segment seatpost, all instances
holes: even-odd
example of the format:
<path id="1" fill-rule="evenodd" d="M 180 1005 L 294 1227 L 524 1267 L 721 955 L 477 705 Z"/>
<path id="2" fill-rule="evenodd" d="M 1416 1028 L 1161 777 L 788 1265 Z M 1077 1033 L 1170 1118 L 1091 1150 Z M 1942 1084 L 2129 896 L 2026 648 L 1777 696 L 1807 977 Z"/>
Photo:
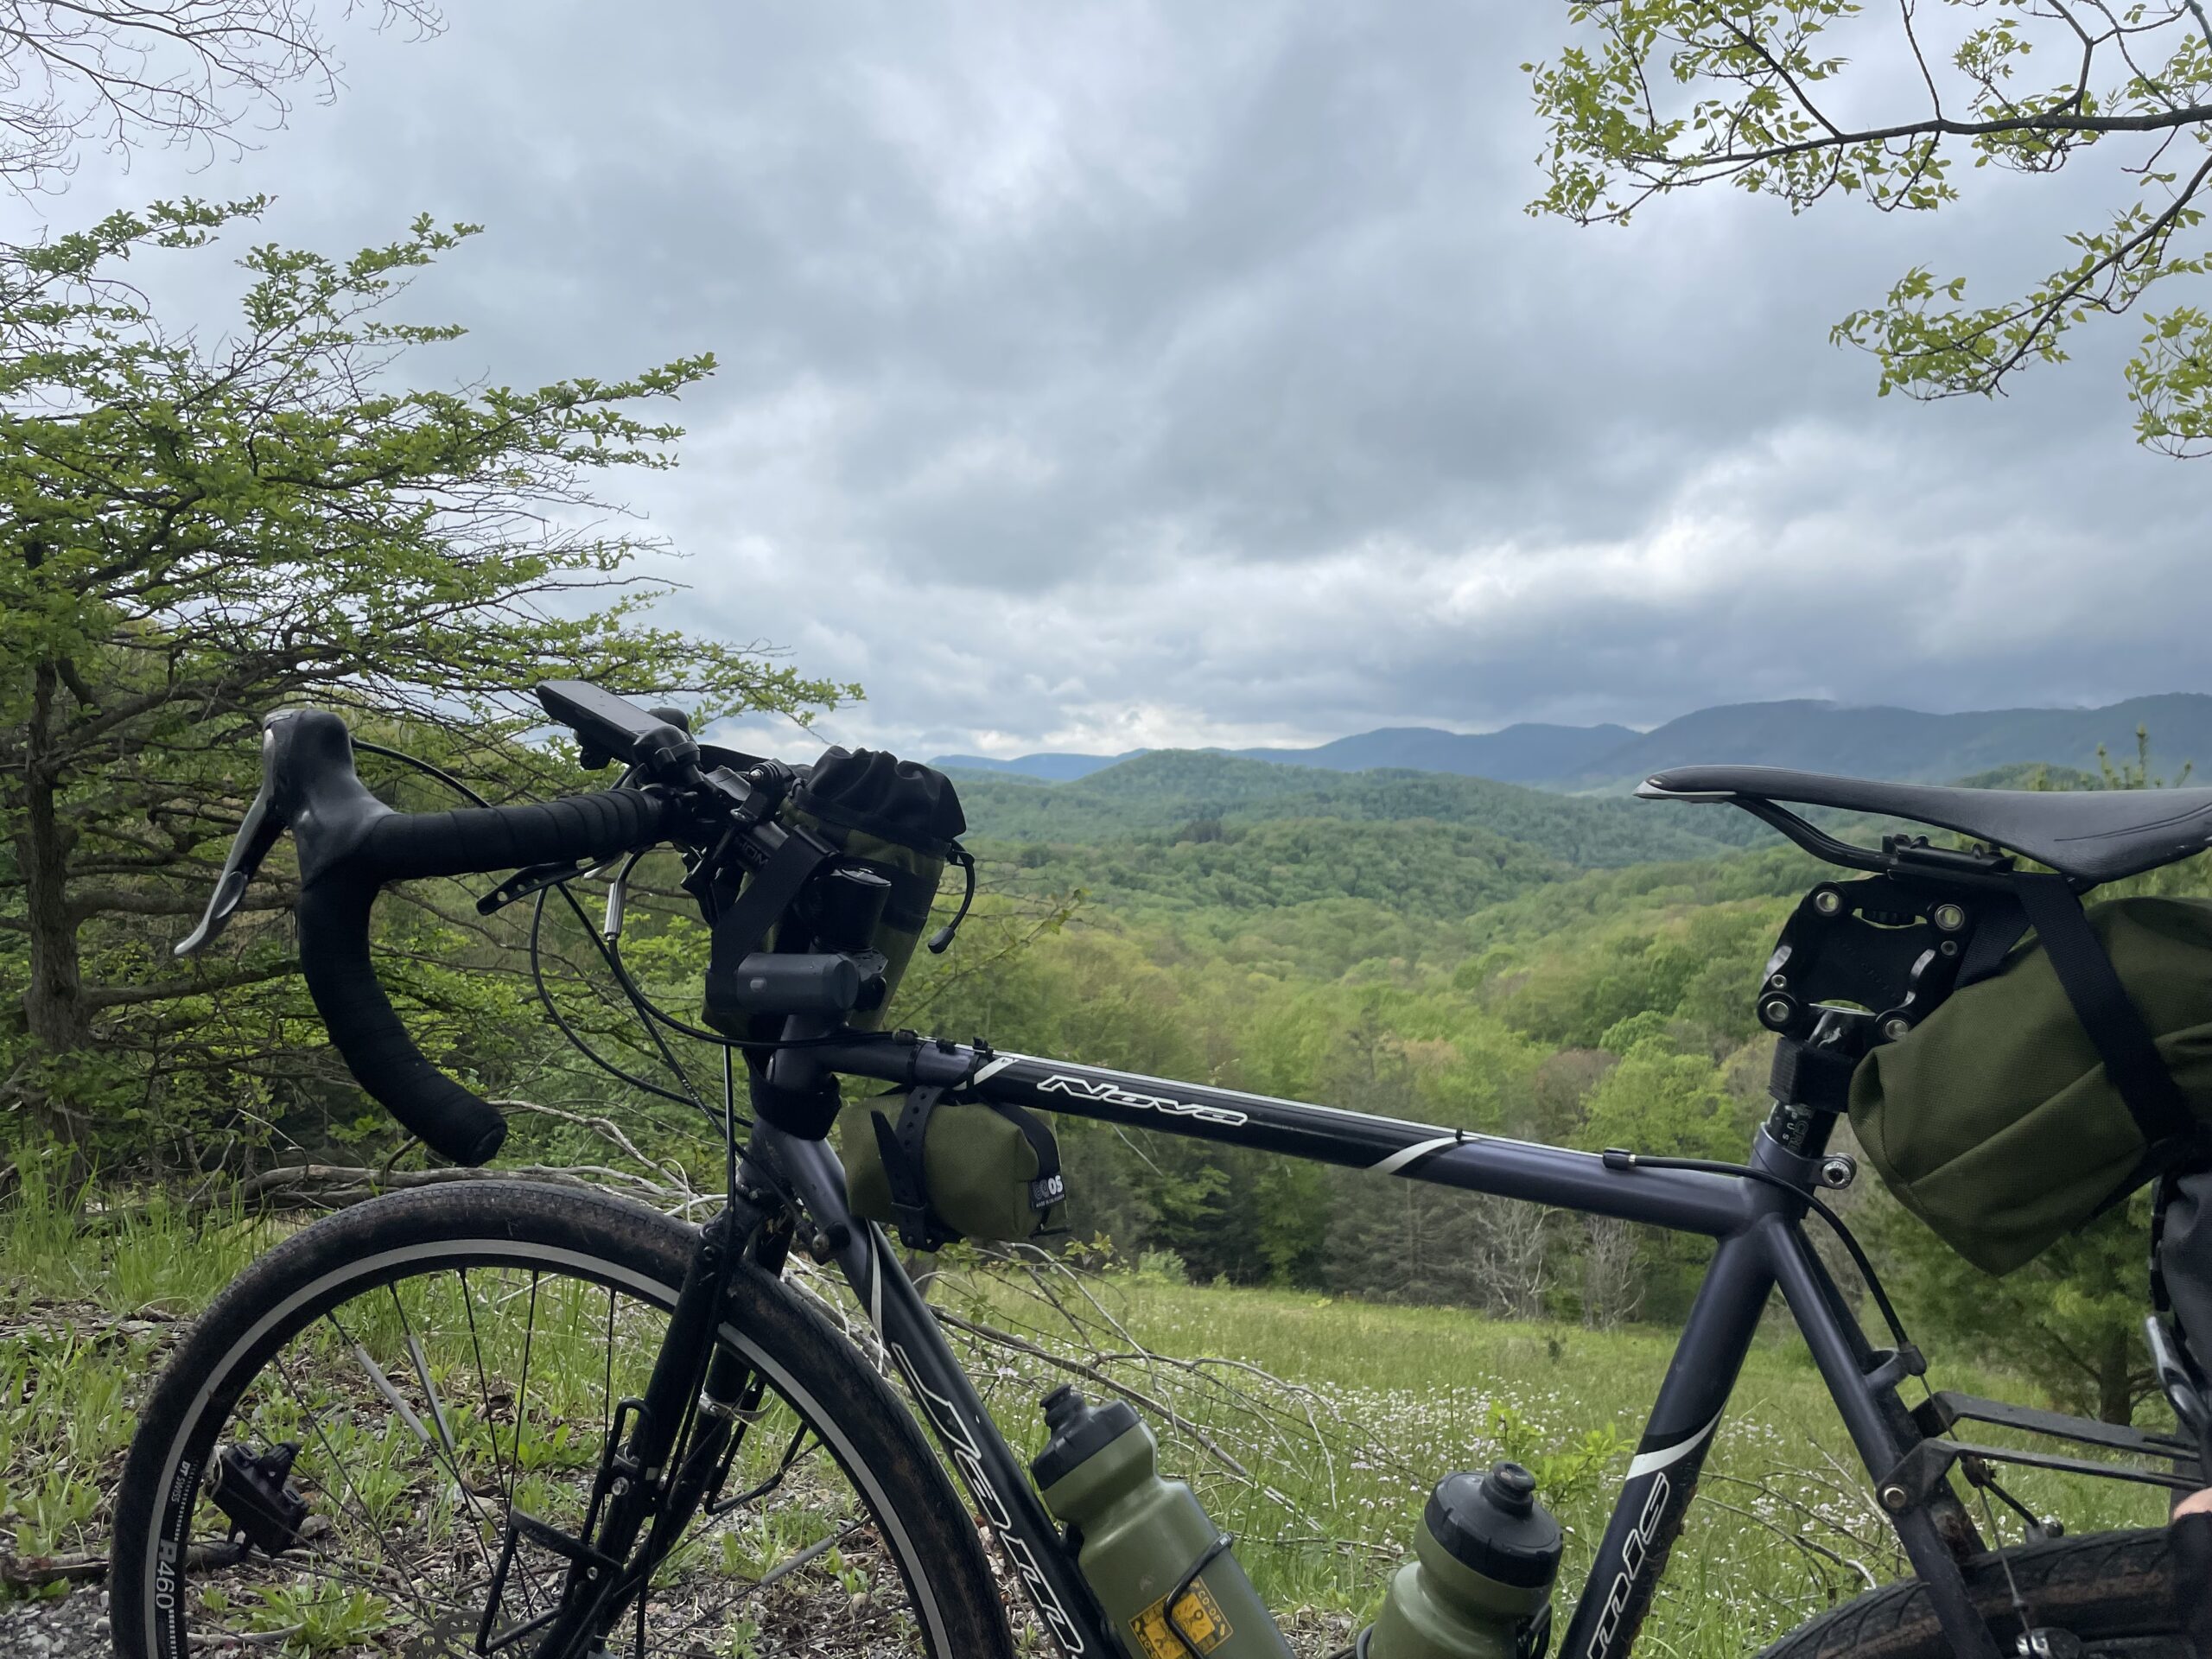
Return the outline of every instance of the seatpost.
<path id="1" fill-rule="evenodd" d="M 1824 1007 L 1812 1032 L 1804 1038 L 1779 1035 L 1770 1070 L 1769 1089 L 1774 1103 L 1764 1131 L 1783 1148 L 1806 1159 L 1817 1158 L 1825 1152 L 1836 1119 L 1848 1110 L 1850 1081 L 1863 1049 L 1857 1026 L 1869 1018 L 1849 1010 Z"/>

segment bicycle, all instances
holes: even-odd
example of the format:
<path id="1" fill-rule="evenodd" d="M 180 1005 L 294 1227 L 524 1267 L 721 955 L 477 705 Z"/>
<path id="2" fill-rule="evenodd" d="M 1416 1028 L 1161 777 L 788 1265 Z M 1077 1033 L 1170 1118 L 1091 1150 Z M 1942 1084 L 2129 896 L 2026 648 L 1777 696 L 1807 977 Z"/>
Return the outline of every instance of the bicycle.
<path id="1" fill-rule="evenodd" d="M 1969 909 L 2013 879 L 2008 858 L 1891 836 L 1878 851 L 1837 840 L 1781 804 L 1826 805 L 1935 823 L 2039 860 L 2082 887 L 2198 850 L 2177 818 L 2212 809 L 2212 790 L 2141 797 L 1943 791 L 1724 766 L 1661 775 L 1645 795 L 1732 802 L 1864 881 L 1819 887 L 1793 919 L 1802 975 L 1767 978 L 1759 1017 L 1779 1037 L 1775 1106 L 1744 1165 L 1574 1151 L 855 1025 L 874 974 L 867 906 L 835 893 L 836 849 L 779 817 L 791 771 L 695 741 L 677 724 L 578 682 L 538 688 L 588 757 L 626 765 L 617 788 L 540 804 L 403 815 L 359 783 L 343 723 L 310 711 L 266 722 L 264 780 L 189 950 L 220 931 L 276 836 L 289 827 L 301 856 L 300 944 L 308 984 L 337 1047 L 363 1086 L 435 1152 L 473 1166 L 498 1147 L 499 1114 L 430 1065 L 409 1039 L 370 965 L 369 906 L 391 880 L 513 871 L 493 897 L 514 897 L 671 843 L 710 923 L 741 908 L 751 919 L 716 931 L 717 972 L 749 963 L 754 1046 L 744 1049 L 753 1125 L 739 1136 L 735 1063 L 725 1064 L 726 1204 L 700 1228 L 617 1198 L 570 1188 L 473 1180 L 382 1196 L 317 1221 L 272 1249 L 216 1300 L 153 1388 L 122 1480 L 113 1550 L 111 1628 L 124 1659 L 302 1644 L 428 1655 L 749 1654 L 816 1637 L 941 1656 L 1011 1655 L 1008 1617 L 956 1471 L 1047 1631 L 1070 1659 L 1121 1652 L 1052 1521 L 880 1226 L 855 1217 L 828 1133 L 842 1077 L 1099 1120 L 1703 1235 L 1715 1249 L 1559 1649 L 1566 1659 L 1618 1659 L 1644 1619 L 1763 1310 L 1779 1289 L 1916 1575 L 1868 1592 L 1780 1639 L 1770 1654 L 2188 1656 L 2171 1529 L 2068 1537 L 2033 1526 L 2027 1543 L 1989 1550 L 1954 1481 L 1993 1489 L 2005 1462 L 2191 1490 L 2206 1483 L 2201 1395 L 2155 1320 L 2176 1433 L 2125 1428 L 1946 1392 L 1909 1408 L 1898 1390 L 1926 1370 L 1847 1230 L 1836 1225 L 1891 1335 L 1878 1347 L 1813 1246 L 1807 1225 L 1854 1171 L 1827 1145 L 1852 1060 L 1893 1020 L 1938 1000 Z M 943 1452 L 849 1339 L 785 1281 L 793 1249 L 840 1269 Z M 772 1593 L 798 1567 L 828 1566 L 849 1581 L 836 1630 Z M 1980 1421 L 2093 1452 L 1977 1446 L 1953 1430 Z M 774 1565 L 759 1567 L 733 1515 L 782 1540 Z M 710 1593 L 731 1568 L 747 1587 L 734 1602 Z"/>

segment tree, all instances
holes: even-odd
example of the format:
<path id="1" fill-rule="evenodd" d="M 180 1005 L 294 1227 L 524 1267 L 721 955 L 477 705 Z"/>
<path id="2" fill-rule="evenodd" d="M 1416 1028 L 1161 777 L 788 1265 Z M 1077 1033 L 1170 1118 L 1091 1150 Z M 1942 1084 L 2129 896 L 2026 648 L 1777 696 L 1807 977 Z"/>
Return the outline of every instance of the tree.
<path id="1" fill-rule="evenodd" d="M 1906 1305 L 1916 1318 L 1928 1318 L 1980 1363 L 2000 1363 L 2035 1379 L 2067 1408 L 2093 1410 L 2103 1421 L 2129 1423 L 2138 1402 L 2156 1394 L 2158 1383 L 2140 1335 L 2148 1301 L 2146 1286 L 2151 1198 L 2140 1193 L 2086 1228 L 2069 1236 L 2012 1274 L 1994 1281 L 1954 1254 L 1899 1207 L 1885 1205 L 1879 1226 L 1885 1259 L 1898 1261 Z"/>
<path id="2" fill-rule="evenodd" d="M 0 932 L 17 940 L 0 974 L 20 973 L 17 1024 L 0 1026 L 0 1097 L 75 1145 L 89 1140 L 88 1116 L 199 1088 L 238 1110 L 240 1053 L 311 1039 L 283 925 L 246 926 L 217 958 L 178 967 L 162 949 L 200 906 L 258 769 L 257 721 L 270 709 L 304 699 L 342 710 L 359 726 L 416 734 L 495 795 L 575 785 L 562 758 L 515 741 L 542 720 L 526 694 L 535 678 L 579 674 L 620 689 L 689 697 L 706 720 L 744 708 L 798 712 L 850 693 L 741 649 L 653 626 L 645 609 L 664 588 L 634 581 L 626 567 L 648 543 L 610 520 L 586 480 L 609 467 L 667 467 L 679 428 L 639 419 L 634 406 L 672 398 L 712 370 L 702 355 L 617 382 L 410 391 L 394 382 L 407 348 L 458 334 L 385 315 L 408 277 L 469 233 L 420 221 L 401 239 L 340 261 L 265 245 L 248 251 L 239 327 L 221 341 L 167 329 L 118 270 L 128 261 L 190 255 L 259 211 L 255 203 L 162 205 L 36 247 L 0 251 Z M 417 982 L 431 976 L 463 919 L 425 904 L 448 933 L 423 948 Z M 289 902 L 282 872 L 250 902 L 269 912 Z"/>
<path id="3" fill-rule="evenodd" d="M 93 141 L 115 152 L 145 144 L 244 149 L 238 128 L 256 111 L 282 125 L 295 88 L 305 84 L 326 102 L 335 94 L 340 67 L 308 0 L 0 0 L 0 177 L 22 191 L 54 188 L 73 170 L 79 144 Z M 425 35 L 438 32 L 442 20 L 430 0 L 383 0 L 372 9 L 347 2 L 342 15 L 373 9 L 379 28 L 404 23 Z"/>
<path id="4" fill-rule="evenodd" d="M 1582 224 L 1623 223 L 1653 198 L 1704 185 L 1728 184 L 1804 211 L 1834 195 L 1857 196 L 1881 213 L 1937 211 L 1965 195 L 1956 162 L 2031 175 L 2056 174 L 2090 147 L 2109 143 L 2123 151 L 2102 220 L 2066 234 L 2045 275 L 2018 295 L 1985 305 L 1967 302 L 1966 278 L 1915 265 L 1894 283 L 1883 302 L 1843 317 L 1832 337 L 1872 353 L 1879 365 L 1879 391 L 1929 398 L 1998 392 L 2028 366 L 2064 359 L 2069 331 L 2096 314 L 2127 314 L 2160 282 L 2206 271 L 2201 198 L 2212 181 L 2212 23 L 2199 0 L 2114 7 L 2108 0 L 1904 0 L 1873 16 L 1853 0 L 1757 0 L 1746 6 L 1699 0 L 1580 0 L 1568 13 L 1580 37 L 1552 62 L 1526 66 L 1548 139 L 1541 158 L 1549 183 L 1530 208 Z M 2145 334 L 2125 372 L 2141 442 L 2177 456 L 2212 454 L 2212 314 L 2180 302 L 2143 316 Z"/>

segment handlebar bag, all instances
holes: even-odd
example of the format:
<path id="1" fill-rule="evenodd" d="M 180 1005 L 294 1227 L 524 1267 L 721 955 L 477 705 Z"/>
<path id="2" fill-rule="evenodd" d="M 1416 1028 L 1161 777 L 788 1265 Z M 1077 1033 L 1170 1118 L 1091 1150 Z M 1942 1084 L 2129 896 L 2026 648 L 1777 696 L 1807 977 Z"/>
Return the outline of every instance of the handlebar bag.
<path id="1" fill-rule="evenodd" d="M 1900 1201 L 1963 1257 L 1994 1275 L 2011 1272 L 2134 1190 L 2158 1170 L 2149 1144 L 2075 1010 L 2041 942 L 2031 938 L 2013 949 L 1999 971 L 1955 991 L 1908 1036 L 1870 1052 L 1851 1079 L 1850 1116 L 1867 1157 Z M 2137 896 L 2088 906 L 2087 919 L 2199 1127 L 2212 1122 L 2212 901 Z"/>
<path id="2" fill-rule="evenodd" d="M 931 1088 L 877 1096 L 868 1113 L 848 1112 L 842 1135 L 849 1202 L 855 1213 L 896 1229 L 909 1248 L 931 1249 L 962 1237 L 995 1242 L 1020 1242 L 1062 1227 L 1065 1195 L 1057 1139 L 1041 1117 L 1010 1103 L 945 1101 Z M 895 1118 L 880 1109 L 899 1102 Z"/>
<path id="3" fill-rule="evenodd" d="M 847 861 L 886 879 L 892 887 L 873 948 L 886 957 L 885 996 L 875 1010 L 854 1015 L 849 1024 L 863 1030 L 879 1027 L 925 928 L 947 861 L 965 857 L 957 841 L 967 826 L 952 780 L 933 768 L 882 752 L 832 747 L 810 768 L 782 812 L 785 820 L 812 830 L 840 849 Z"/>

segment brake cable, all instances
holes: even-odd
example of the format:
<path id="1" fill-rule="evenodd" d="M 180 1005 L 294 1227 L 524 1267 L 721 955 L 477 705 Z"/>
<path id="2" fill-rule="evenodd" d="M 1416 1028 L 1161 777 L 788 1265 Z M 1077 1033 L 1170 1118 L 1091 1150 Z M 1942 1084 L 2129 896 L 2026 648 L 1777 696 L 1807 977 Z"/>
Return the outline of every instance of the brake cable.
<path id="1" fill-rule="evenodd" d="M 541 892 L 534 903 L 529 938 L 529 952 L 533 984 L 550 1020 L 572 1046 L 599 1067 L 625 1083 L 674 1103 L 696 1107 L 714 1121 L 715 1115 L 691 1085 L 687 1074 L 649 1020 L 640 1020 L 671 1073 L 677 1077 L 685 1092 L 681 1095 L 617 1065 L 596 1052 L 570 1025 L 556 1004 L 543 975 L 541 941 L 547 893 Z M 582 908 L 563 882 L 557 886 L 582 919 Z"/>
<path id="2" fill-rule="evenodd" d="M 607 944 L 590 923 L 566 880 L 537 891 L 527 945 L 533 987 L 550 1021 L 568 1042 L 588 1060 L 618 1080 L 656 1097 L 698 1109 L 717 1129 L 727 1129 L 728 1109 L 719 1116 L 700 1095 L 677 1057 L 653 1026 L 652 1006 L 615 961 L 608 963 L 665 1065 L 683 1091 L 680 1094 L 616 1065 L 597 1052 L 576 1032 L 559 1009 L 543 972 L 542 931 L 546 895 L 556 888 L 605 957 L 609 957 Z M 438 766 L 402 750 L 355 738 L 354 749 L 396 760 L 441 782 L 475 806 L 488 808 L 493 804 L 467 783 Z"/>
<path id="3" fill-rule="evenodd" d="M 1611 1147 L 1600 1155 L 1610 1167 L 1670 1169 L 1722 1174 L 1758 1181 L 1798 1197 L 1832 1229 L 1850 1257 L 1900 1351 L 1915 1349 L 1865 1249 L 1844 1221 L 1814 1193 L 1766 1169 L 1721 1160 L 1643 1154 Z"/>

